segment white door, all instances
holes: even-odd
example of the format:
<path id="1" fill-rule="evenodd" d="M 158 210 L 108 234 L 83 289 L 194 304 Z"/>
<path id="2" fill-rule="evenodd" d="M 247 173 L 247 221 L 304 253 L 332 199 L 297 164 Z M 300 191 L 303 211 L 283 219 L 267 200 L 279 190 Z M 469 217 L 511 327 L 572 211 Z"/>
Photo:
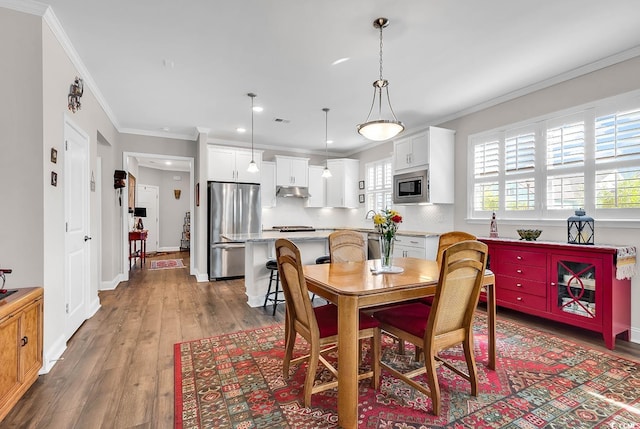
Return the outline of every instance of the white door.
<path id="1" fill-rule="evenodd" d="M 153 252 L 157 252 L 159 247 L 159 201 L 159 189 L 157 186 L 141 185 L 137 185 L 137 197 L 136 206 L 139 207 L 146 208 L 146 217 L 142 219 L 144 228 L 148 232 L 146 244 L 146 249 L 147 253 Z"/>
<path id="2" fill-rule="evenodd" d="M 90 288 L 90 261 L 89 192 L 90 183 L 89 176 L 89 141 L 87 136 L 83 131 L 65 120 L 64 136 L 65 140 L 64 173 L 64 190 L 66 227 L 65 242 L 65 300 L 67 319 L 65 325 L 65 333 L 67 341 L 86 319 L 88 311 L 87 304 Z"/>

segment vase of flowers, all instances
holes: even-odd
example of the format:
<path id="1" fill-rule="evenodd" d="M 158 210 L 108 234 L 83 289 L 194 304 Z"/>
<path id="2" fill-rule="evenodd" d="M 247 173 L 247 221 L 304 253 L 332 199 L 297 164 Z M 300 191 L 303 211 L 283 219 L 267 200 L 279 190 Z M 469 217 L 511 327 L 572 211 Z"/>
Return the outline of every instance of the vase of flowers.
<path id="1" fill-rule="evenodd" d="M 373 218 L 375 230 L 380 234 L 381 266 L 382 271 L 391 269 L 393 257 L 393 246 L 398 226 L 398 224 L 402 222 L 402 217 L 396 210 L 386 209 L 379 213 L 375 214 Z"/>

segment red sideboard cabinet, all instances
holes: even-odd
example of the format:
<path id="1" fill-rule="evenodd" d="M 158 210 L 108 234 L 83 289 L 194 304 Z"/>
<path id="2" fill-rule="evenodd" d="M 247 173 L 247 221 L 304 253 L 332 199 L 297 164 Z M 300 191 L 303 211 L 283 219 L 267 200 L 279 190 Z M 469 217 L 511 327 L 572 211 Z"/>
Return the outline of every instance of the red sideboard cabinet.
<path id="1" fill-rule="evenodd" d="M 489 246 L 490 266 L 496 277 L 495 291 L 497 305 L 533 315 L 602 333 L 607 348 L 613 350 L 617 336 L 629 341 L 631 317 L 631 279 L 616 279 L 616 265 L 619 247 L 598 245 L 594 246 L 547 242 L 525 241 L 513 239 L 479 238 Z"/>

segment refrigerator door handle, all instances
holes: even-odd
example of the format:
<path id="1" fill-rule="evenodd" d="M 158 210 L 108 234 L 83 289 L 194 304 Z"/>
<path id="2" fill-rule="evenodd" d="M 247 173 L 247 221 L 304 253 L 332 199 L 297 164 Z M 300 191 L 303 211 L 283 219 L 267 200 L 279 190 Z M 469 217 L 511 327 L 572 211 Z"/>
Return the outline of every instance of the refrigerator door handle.
<path id="1" fill-rule="evenodd" d="M 226 243 L 222 244 L 212 244 L 211 248 L 222 249 L 230 249 L 241 248 L 245 247 L 245 243 Z"/>

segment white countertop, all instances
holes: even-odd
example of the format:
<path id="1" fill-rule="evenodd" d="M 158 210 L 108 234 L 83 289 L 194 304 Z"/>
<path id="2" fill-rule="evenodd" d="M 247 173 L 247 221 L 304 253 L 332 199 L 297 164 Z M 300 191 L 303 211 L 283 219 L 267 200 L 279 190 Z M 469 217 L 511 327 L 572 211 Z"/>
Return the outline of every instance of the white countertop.
<path id="1" fill-rule="evenodd" d="M 281 232 L 272 230 L 266 230 L 258 233 L 246 234 L 222 234 L 222 237 L 228 240 L 238 242 L 257 242 L 274 241 L 279 238 L 286 238 L 293 241 L 318 240 L 326 239 L 333 231 L 343 229 L 353 230 L 365 233 L 376 232 L 373 228 L 369 229 L 363 228 L 355 228 L 343 227 L 345 228 L 325 229 L 320 228 L 315 231 L 285 232 Z M 408 231 L 398 230 L 396 235 L 409 236 L 415 236 L 426 237 L 439 236 L 439 233 L 435 233 L 420 231 Z"/>

